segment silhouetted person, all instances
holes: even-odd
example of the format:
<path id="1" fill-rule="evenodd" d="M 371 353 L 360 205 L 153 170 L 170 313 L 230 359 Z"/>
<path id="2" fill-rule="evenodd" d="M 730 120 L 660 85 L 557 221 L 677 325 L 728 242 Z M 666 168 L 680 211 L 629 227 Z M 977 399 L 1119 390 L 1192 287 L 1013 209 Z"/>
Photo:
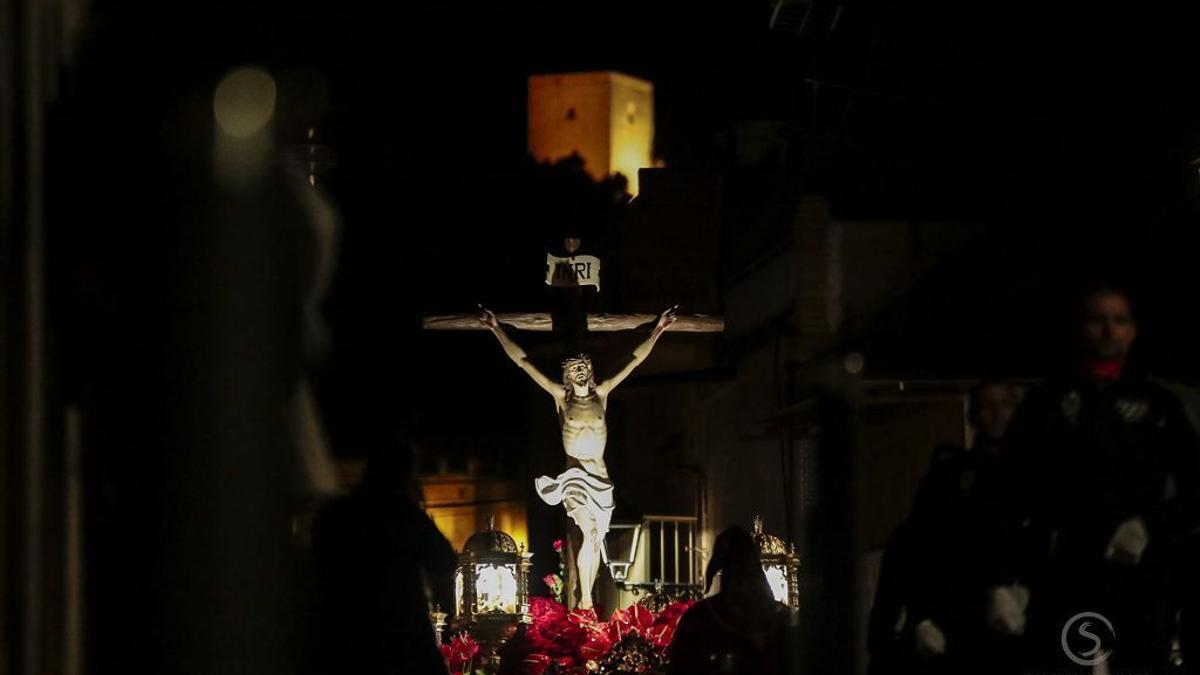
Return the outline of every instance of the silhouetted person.
<path id="1" fill-rule="evenodd" d="M 757 547 L 751 535 L 741 527 L 731 526 L 717 537 L 706 572 L 707 585 L 711 589 L 715 575 L 720 574 L 720 591 L 690 608 L 681 619 L 670 647 L 670 666 L 668 672 L 673 675 L 706 675 L 710 673 L 772 674 L 780 671 L 779 641 L 786 614 L 784 606 L 775 601 L 762 568 Z"/>
<path id="2" fill-rule="evenodd" d="M 313 543 L 322 600 L 323 665 L 329 673 L 387 673 L 404 674 L 447 673 L 446 665 L 437 647 L 430 619 L 427 585 L 440 585 L 452 576 L 456 561 L 454 550 L 419 506 L 412 478 L 412 454 L 407 448 L 388 453 L 381 452 L 369 459 L 363 484 L 346 496 L 333 500 L 321 509 L 313 523 Z"/>
<path id="3" fill-rule="evenodd" d="M 929 470 L 919 485 L 909 517 L 895 530 L 885 550 L 868 629 L 871 674 L 910 673 L 1015 672 L 1017 644 L 985 624 L 986 599 L 993 575 L 989 559 L 996 527 L 990 501 L 1002 439 L 1022 394 L 1020 387 L 1003 382 L 984 381 L 971 390 L 969 406 L 970 422 L 976 436 L 969 450 L 954 444 L 939 444 L 934 451 Z M 979 655 L 991 651 L 985 660 Z"/>
<path id="4" fill-rule="evenodd" d="M 1165 671 L 1174 627 L 1171 569 L 1177 568 L 1181 544 L 1193 521 L 1189 506 L 1196 489 L 1197 443 L 1175 394 L 1148 380 L 1127 359 L 1138 332 L 1127 294 L 1102 286 L 1084 296 L 1080 330 L 1082 357 L 1073 371 L 1030 393 L 1015 416 L 1004 449 L 1006 513 L 1011 532 L 1017 530 L 1028 557 L 1013 573 L 1014 580 L 1031 589 L 1027 634 L 1037 647 L 1031 669 L 1064 672 L 1091 672 L 1068 657 L 1068 651 L 1085 660 L 1102 656 L 1093 647 L 1113 650 L 1104 663 L 1112 673 L 1153 673 Z M 1111 638 L 1098 618 L 1083 628 L 1077 616 L 1084 611 L 1098 613 L 1111 623 L 1115 638 Z M 1064 626 L 1069 646 L 1063 648 Z M 1091 635 L 1104 642 L 1096 646 Z"/>
<path id="5" fill-rule="evenodd" d="M 1171 611 L 1178 616 L 1178 651 L 1173 648 L 1172 659 L 1175 663 L 1182 657 L 1181 673 L 1200 674 L 1200 574 L 1196 574 L 1200 567 L 1200 520 L 1197 516 L 1196 505 L 1193 501 L 1191 508 L 1192 518 L 1190 532 L 1186 535 L 1178 557 L 1173 579 L 1177 590 L 1174 594 L 1176 602 Z M 1150 378 L 1155 382 L 1163 385 L 1177 395 L 1194 433 L 1200 436 L 1200 389 L 1159 378 Z"/>

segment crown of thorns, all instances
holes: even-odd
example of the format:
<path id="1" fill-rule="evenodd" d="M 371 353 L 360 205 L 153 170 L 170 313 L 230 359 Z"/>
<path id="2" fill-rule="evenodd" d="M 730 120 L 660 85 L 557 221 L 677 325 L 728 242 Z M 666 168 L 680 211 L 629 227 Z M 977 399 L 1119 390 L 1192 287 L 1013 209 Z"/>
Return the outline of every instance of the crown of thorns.
<path id="1" fill-rule="evenodd" d="M 592 363 L 589 357 L 583 353 L 566 359 L 561 363 L 564 370 L 568 369 L 573 366 L 581 364 L 586 366 L 589 370 L 592 369 Z"/>

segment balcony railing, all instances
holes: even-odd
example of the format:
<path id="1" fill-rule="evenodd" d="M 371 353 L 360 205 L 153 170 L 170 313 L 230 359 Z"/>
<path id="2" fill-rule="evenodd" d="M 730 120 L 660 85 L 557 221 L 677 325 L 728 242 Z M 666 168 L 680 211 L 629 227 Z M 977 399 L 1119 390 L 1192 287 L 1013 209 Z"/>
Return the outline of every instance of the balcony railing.
<path id="1" fill-rule="evenodd" d="M 703 593 L 703 585 L 700 571 L 704 563 L 698 528 L 698 519 L 693 516 L 647 515 L 638 523 L 613 523 L 602 554 L 617 586 L 634 594 L 653 593 L 675 598 L 696 597 Z"/>

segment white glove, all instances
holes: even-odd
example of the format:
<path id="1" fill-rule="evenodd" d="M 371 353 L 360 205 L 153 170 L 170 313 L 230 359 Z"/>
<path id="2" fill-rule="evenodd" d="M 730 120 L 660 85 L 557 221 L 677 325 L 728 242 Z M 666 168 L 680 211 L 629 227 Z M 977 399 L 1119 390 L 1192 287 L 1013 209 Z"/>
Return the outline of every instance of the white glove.
<path id="1" fill-rule="evenodd" d="M 946 650 L 946 639 L 944 634 L 931 619 L 925 619 L 918 624 L 915 629 L 916 652 L 925 657 L 932 657 L 944 654 Z"/>
<path id="2" fill-rule="evenodd" d="M 1145 522 L 1139 517 L 1124 520 L 1117 528 L 1107 547 L 1105 555 L 1107 560 L 1122 564 L 1135 565 L 1139 563 L 1143 553 L 1148 545 L 1150 538 Z"/>
<path id="3" fill-rule="evenodd" d="M 1023 634 L 1026 623 L 1025 611 L 1029 601 L 1029 590 L 1020 584 L 994 587 L 990 593 L 986 618 L 989 626 L 1000 633 L 1005 635 L 1018 636 Z"/>

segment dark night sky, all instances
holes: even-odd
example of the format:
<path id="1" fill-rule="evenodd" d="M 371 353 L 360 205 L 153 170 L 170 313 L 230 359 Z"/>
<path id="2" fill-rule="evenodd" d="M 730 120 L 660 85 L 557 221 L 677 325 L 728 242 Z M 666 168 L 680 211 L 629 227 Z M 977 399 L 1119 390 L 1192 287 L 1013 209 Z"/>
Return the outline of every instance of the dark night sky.
<path id="1" fill-rule="evenodd" d="M 835 31 L 802 37 L 767 30 L 768 3 L 574 3 L 568 8 L 548 3 L 368 3 L 349 6 L 311 1 L 298 3 L 203 3 L 165 8 L 153 3 L 96 3 L 93 47 L 82 61 L 83 77 L 118 88 L 154 82 L 162 92 L 212 79 L 233 64 L 258 61 L 276 69 L 303 64 L 320 69 L 330 77 L 335 113 L 326 122 L 346 153 L 366 135 L 380 167 L 397 166 L 408 152 L 507 161 L 524 150 L 524 80 L 530 73 L 612 68 L 654 80 L 658 89 L 658 152 L 675 166 L 702 161 L 712 133 L 739 119 L 783 118 L 838 137 L 844 148 L 861 153 L 860 170 L 890 162 L 910 167 L 968 161 L 978 182 L 1037 182 L 1068 164 L 1096 179 L 1147 175 L 1129 168 L 1123 158 L 1166 161 L 1166 144 L 1188 157 L 1194 151 L 1196 86 L 1187 75 L 1198 51 L 1188 33 L 1190 11 L 1162 8 L 1122 13 L 1043 7 L 1034 12 L 1009 2 L 956 8 L 848 3 Z"/>
<path id="2" fill-rule="evenodd" d="M 492 165 L 515 162 L 524 150 L 525 79 L 530 73 L 612 68 L 654 80 L 657 90 L 657 152 L 675 167 L 712 161 L 714 134 L 745 118 L 793 121 L 794 146 L 830 159 L 816 175 L 855 204 L 876 199 L 928 215 L 932 208 L 990 213 L 1089 208 L 1105 214 L 1123 201 L 1138 209 L 1175 200 L 1194 178 L 1186 162 L 1200 153 L 1196 86 L 1186 73 L 1197 60 L 1188 9 L 1157 7 L 1123 13 L 998 3 L 950 8 L 890 3 L 846 4 L 836 31 L 800 37 L 767 30 L 769 3 L 503 3 L 317 3 L 196 3 L 169 9 L 153 3 L 97 3 L 94 47 L 82 61 L 82 78 L 118 89 L 157 81 L 160 93 L 214 79 L 232 65 L 254 61 L 278 69 L 299 65 L 316 67 L 330 78 L 333 111 L 320 124 L 346 165 L 401 179 L 405 169 L 440 160 Z M 811 149 L 803 135 L 821 138 Z"/>

